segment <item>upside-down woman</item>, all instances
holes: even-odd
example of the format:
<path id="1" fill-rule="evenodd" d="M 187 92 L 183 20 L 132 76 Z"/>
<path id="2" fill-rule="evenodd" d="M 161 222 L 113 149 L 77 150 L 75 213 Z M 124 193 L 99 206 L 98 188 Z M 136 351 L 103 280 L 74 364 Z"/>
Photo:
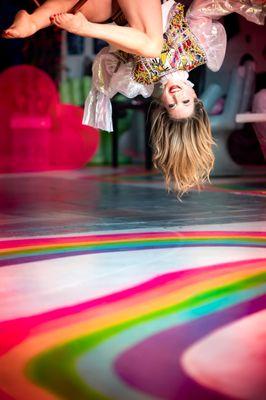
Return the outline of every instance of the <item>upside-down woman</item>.
<path id="1" fill-rule="evenodd" d="M 96 56 L 93 67 L 93 81 L 92 88 L 86 102 L 83 123 L 105 130 L 112 131 L 111 98 L 117 93 L 121 93 L 130 98 L 140 95 L 147 97 L 152 96 L 155 88 L 160 92 L 158 106 L 153 115 L 151 138 L 154 152 L 153 158 L 155 166 L 163 172 L 168 189 L 172 189 L 180 195 L 208 179 L 214 160 L 212 149 L 213 143 L 209 120 L 203 105 L 198 98 L 188 77 L 189 71 L 205 63 L 213 71 L 219 70 L 224 58 L 226 47 L 226 34 L 222 24 L 216 20 L 235 11 L 254 23 L 264 24 L 265 11 L 264 0 L 194 0 L 185 17 L 183 4 L 172 0 L 166 1 L 162 6 L 160 0 L 90 0 L 77 2 L 83 4 L 77 13 L 76 0 L 48 0 L 31 15 L 22 10 L 18 13 L 12 26 L 3 33 L 6 38 L 26 37 L 51 24 L 81 36 L 102 39 L 110 44 Z"/>

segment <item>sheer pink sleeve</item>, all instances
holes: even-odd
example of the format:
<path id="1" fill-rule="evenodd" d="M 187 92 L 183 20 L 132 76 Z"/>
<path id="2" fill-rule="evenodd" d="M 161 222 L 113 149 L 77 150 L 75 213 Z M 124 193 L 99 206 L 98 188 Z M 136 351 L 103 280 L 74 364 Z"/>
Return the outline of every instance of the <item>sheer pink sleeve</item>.
<path id="1" fill-rule="evenodd" d="M 266 6 L 265 4 L 265 0 L 194 0 L 190 6 L 189 13 L 196 17 L 199 16 L 206 17 L 212 19 L 212 20 L 220 18 L 231 13 L 235 12 L 241 15 L 251 22 L 262 25 L 264 24 Z"/>
<path id="2" fill-rule="evenodd" d="M 211 70 L 216 71 L 220 69 L 223 61 L 226 49 L 226 33 L 222 24 L 217 21 L 220 18 L 231 13 L 235 12 L 243 16 L 248 20 L 258 24 L 263 24 L 265 16 L 265 6 L 263 6 L 261 0 L 194 0 L 188 11 L 187 16 L 192 32 L 194 33 L 199 40 L 205 51 L 207 56 L 207 65 Z"/>

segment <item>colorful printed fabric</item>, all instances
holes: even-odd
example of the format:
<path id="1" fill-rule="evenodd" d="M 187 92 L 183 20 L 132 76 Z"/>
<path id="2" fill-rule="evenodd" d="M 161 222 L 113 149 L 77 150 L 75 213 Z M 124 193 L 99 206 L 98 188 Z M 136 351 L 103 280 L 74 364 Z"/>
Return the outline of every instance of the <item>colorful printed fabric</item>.
<path id="1" fill-rule="evenodd" d="M 149 58 L 138 56 L 134 56 L 134 61 L 135 65 L 132 74 L 133 79 L 139 83 L 148 85 L 159 81 L 162 76 L 174 70 L 182 70 L 189 71 L 201 65 L 206 63 L 206 56 L 204 51 L 199 44 L 196 38 L 191 31 L 188 23 L 184 16 L 184 6 L 178 2 L 171 11 L 169 26 L 167 30 L 164 34 L 164 42 L 162 51 L 160 57 L 154 58 Z M 118 56 L 122 62 L 129 62 L 129 55 L 119 50 Z"/>

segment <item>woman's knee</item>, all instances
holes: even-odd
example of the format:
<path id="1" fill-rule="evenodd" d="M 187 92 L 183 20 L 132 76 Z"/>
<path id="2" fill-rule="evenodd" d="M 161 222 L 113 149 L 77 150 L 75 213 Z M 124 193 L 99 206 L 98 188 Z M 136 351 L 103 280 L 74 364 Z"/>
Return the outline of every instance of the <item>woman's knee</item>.
<path id="1" fill-rule="evenodd" d="M 144 55 L 144 56 L 154 58 L 159 57 L 161 54 L 163 46 L 163 38 L 159 39 L 158 38 L 154 39 L 153 38 L 149 39 L 149 42 L 146 48 L 143 50 L 145 54 Z"/>

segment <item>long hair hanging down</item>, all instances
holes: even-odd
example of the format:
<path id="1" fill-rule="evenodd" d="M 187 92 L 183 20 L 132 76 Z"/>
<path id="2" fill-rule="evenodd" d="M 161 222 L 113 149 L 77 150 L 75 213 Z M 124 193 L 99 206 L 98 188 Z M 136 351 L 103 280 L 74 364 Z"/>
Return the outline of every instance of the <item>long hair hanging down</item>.
<path id="1" fill-rule="evenodd" d="M 179 197 L 193 187 L 200 188 L 201 184 L 209 180 L 209 176 L 214 164 L 214 157 L 212 149 L 214 142 L 212 137 L 209 119 L 206 111 L 201 101 L 197 99 L 195 103 L 194 113 L 189 117 L 185 119 L 177 120 L 170 117 L 167 111 L 160 103 L 154 111 L 152 118 L 153 120 L 151 132 L 151 142 L 153 150 L 153 160 L 155 167 L 161 170 L 165 178 L 166 186 L 169 191 L 173 190 Z"/>

